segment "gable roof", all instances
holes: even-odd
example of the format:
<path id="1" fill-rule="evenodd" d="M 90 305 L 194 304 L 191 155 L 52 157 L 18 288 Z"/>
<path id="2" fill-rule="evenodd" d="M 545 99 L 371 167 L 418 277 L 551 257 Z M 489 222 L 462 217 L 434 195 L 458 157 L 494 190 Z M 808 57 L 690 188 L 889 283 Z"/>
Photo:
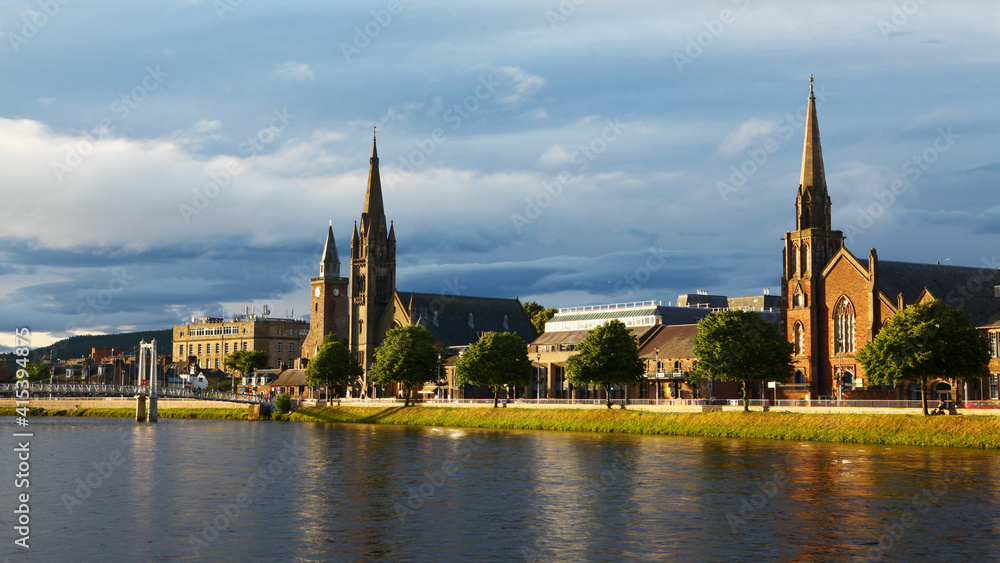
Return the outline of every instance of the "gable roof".
<path id="1" fill-rule="evenodd" d="M 878 265 L 878 289 L 894 302 L 898 294 L 903 293 L 907 304 L 915 303 L 925 289 L 935 298 L 944 302 L 950 307 L 962 310 L 971 316 L 973 326 L 982 326 L 996 320 L 1000 320 L 1000 299 L 994 295 L 994 286 L 1000 285 L 1000 271 L 994 269 L 887 261 L 879 260 Z"/>
<path id="2" fill-rule="evenodd" d="M 654 359 L 657 355 L 655 350 L 659 350 L 658 357 L 662 359 L 671 358 L 694 358 L 693 347 L 693 340 L 697 332 L 697 325 L 673 325 L 663 327 L 647 341 L 640 351 L 640 357 Z"/>
<path id="3" fill-rule="evenodd" d="M 487 332 L 511 332 L 517 334 L 527 343 L 537 338 L 537 332 L 531 322 L 518 299 L 447 295 L 410 292 L 397 292 L 398 297 L 411 324 L 421 324 L 431 331 L 436 340 L 448 346 L 466 346 L 479 340 L 480 334 Z M 472 322 L 470 327 L 470 314 Z"/>
<path id="4" fill-rule="evenodd" d="M 305 373 L 305 369 L 286 369 L 279 374 L 277 378 L 269 383 L 268 385 L 272 387 L 283 387 L 302 386 L 307 385 L 304 373 Z"/>

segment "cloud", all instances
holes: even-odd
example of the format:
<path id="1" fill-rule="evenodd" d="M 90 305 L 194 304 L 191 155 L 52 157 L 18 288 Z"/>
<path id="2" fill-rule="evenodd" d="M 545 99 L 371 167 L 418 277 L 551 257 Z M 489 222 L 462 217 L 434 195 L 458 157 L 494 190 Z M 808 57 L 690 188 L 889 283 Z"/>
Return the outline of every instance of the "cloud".
<path id="1" fill-rule="evenodd" d="M 511 105 L 521 102 L 539 90 L 546 83 L 544 78 L 525 71 L 519 67 L 515 66 L 502 66 L 496 68 L 495 71 L 500 77 L 501 82 L 506 86 L 505 90 L 506 94 L 502 95 L 497 99 L 500 104 Z"/>
<path id="2" fill-rule="evenodd" d="M 44 105 L 50 105 L 55 102 L 55 98 L 53 97 L 39 97 L 37 100 L 39 104 Z"/>
<path id="3" fill-rule="evenodd" d="M 546 149 L 539 159 L 539 163 L 545 166 L 554 167 L 560 166 L 566 164 L 571 159 L 571 154 L 562 147 L 558 145 L 554 145 Z"/>
<path id="4" fill-rule="evenodd" d="M 314 82 L 315 78 L 314 74 L 308 64 L 290 61 L 283 64 L 276 69 L 274 73 L 276 77 L 305 83 L 310 82 Z"/>
<path id="5" fill-rule="evenodd" d="M 726 157 L 730 157 L 739 153 L 763 139 L 774 131 L 779 122 L 773 120 L 769 121 L 756 118 L 753 118 L 742 123 L 739 128 L 728 135 L 721 143 L 719 147 L 719 152 Z"/>

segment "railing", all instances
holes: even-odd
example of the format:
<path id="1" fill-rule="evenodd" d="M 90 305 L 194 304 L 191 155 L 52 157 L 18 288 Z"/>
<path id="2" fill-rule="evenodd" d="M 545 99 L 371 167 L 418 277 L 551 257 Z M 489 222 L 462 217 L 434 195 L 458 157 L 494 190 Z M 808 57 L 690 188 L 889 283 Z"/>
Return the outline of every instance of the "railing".
<path id="1" fill-rule="evenodd" d="M 131 395 L 149 395 L 149 386 L 121 385 L 78 384 L 55 384 L 33 383 L 30 387 L 30 395 L 49 394 L 105 395 L 133 396 Z M 162 387 L 157 390 L 159 397 L 170 398 L 185 398 L 205 400 L 215 400 L 245 403 L 268 403 L 266 399 L 257 395 L 192 389 L 190 388 Z M 0 394 L 14 393 L 16 384 L 0 384 Z"/>

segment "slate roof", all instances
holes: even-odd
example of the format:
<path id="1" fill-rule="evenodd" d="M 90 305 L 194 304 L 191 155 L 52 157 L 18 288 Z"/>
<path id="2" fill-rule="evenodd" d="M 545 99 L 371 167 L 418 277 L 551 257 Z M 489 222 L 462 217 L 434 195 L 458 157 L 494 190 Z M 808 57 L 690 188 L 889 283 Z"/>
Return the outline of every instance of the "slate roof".
<path id="1" fill-rule="evenodd" d="M 399 292 L 400 300 L 407 309 L 411 324 L 420 323 L 430 330 L 437 340 L 448 346 L 466 346 L 479 340 L 480 334 L 487 332 L 509 332 L 516 333 L 527 343 L 537 338 L 537 333 L 518 299 L 447 295 L 410 292 Z M 505 316 L 507 320 L 507 328 L 503 327 Z M 470 314 L 472 315 L 472 327 L 469 323 Z"/>
<path id="2" fill-rule="evenodd" d="M 878 289 L 894 302 L 899 294 L 903 294 L 908 305 L 914 303 L 926 287 L 933 297 L 942 301 L 950 307 L 960 309 L 970 315 L 974 326 L 983 326 L 1000 320 L 1000 299 L 994 295 L 994 286 L 1000 285 L 1000 270 L 991 269 L 889 261 L 878 260 Z"/>
<path id="3" fill-rule="evenodd" d="M 305 369 L 286 369 L 273 381 L 272 381 L 267 385 L 274 387 L 285 387 L 302 386 L 307 385 L 305 377 Z"/>
<path id="4" fill-rule="evenodd" d="M 640 351 L 640 356 L 652 359 L 656 357 L 656 349 L 659 348 L 659 358 L 693 358 L 693 340 L 697 332 L 697 325 L 673 325 L 663 327 L 647 341 Z"/>

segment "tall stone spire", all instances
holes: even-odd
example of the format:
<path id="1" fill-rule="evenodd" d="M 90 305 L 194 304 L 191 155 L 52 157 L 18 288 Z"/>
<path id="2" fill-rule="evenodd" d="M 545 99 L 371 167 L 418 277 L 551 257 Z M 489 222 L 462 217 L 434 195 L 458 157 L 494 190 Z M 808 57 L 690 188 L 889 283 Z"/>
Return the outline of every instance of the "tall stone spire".
<path id="1" fill-rule="evenodd" d="M 823 161 L 817 113 L 813 88 L 813 78 L 810 74 L 810 92 L 808 101 L 804 143 L 797 203 L 797 230 L 814 228 L 826 230 L 830 230 L 830 199 L 828 194 Z"/>
<path id="2" fill-rule="evenodd" d="M 366 197 L 362 217 L 363 226 L 367 229 L 372 219 L 384 218 L 384 210 L 378 164 L 379 160 L 378 158 L 376 141 L 373 136 L 373 151 L 370 160 L 370 167 Z"/>
<path id="3" fill-rule="evenodd" d="M 332 227 L 332 220 L 328 232 L 328 234 L 320 263 L 320 277 L 340 277 L 340 265 L 341 265 Z"/>

